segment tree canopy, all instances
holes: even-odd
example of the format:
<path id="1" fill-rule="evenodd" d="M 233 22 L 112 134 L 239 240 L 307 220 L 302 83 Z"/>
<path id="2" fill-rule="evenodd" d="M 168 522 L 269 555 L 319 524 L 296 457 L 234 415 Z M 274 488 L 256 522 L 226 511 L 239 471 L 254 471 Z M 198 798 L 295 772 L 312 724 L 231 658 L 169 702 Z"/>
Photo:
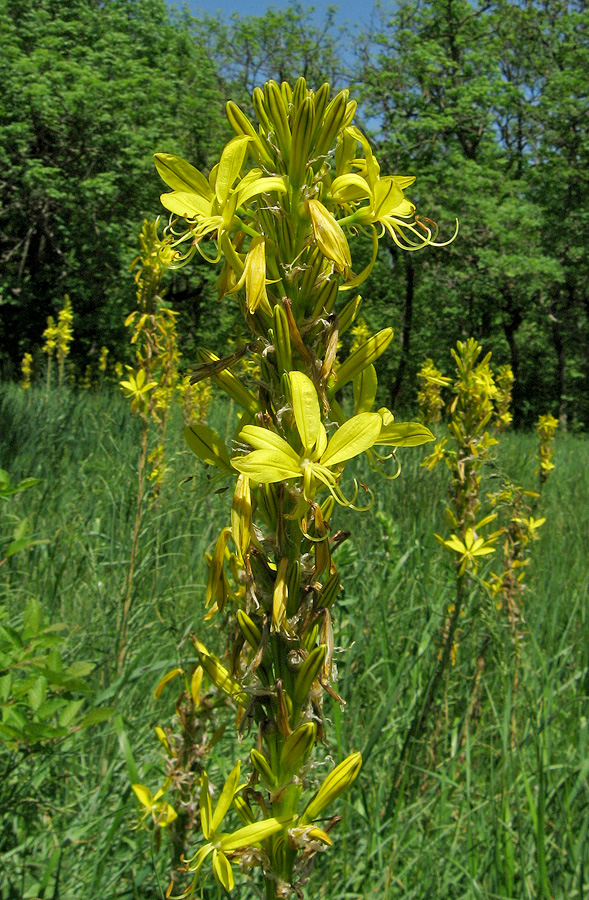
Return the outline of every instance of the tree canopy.
<path id="1" fill-rule="evenodd" d="M 589 421 L 589 394 L 586 375 L 589 346 L 587 255 L 587 27 L 589 15 L 582 0 L 430 0 L 382 4 L 369 33 L 345 35 L 333 9 L 319 23 L 300 3 L 259 16 L 216 18 L 169 11 L 163 0 L 44 0 L 24 6 L 12 0 L 0 0 L 4 52 L 1 59 L 0 185 L 0 359 L 8 376 L 40 338 L 48 315 L 55 314 L 67 292 L 75 307 L 75 356 L 81 365 L 104 344 L 124 354 L 123 316 L 133 306 L 133 284 L 128 272 L 143 219 L 160 213 L 160 184 L 151 159 L 155 151 L 175 152 L 208 173 L 213 153 L 230 134 L 222 109 L 228 97 L 241 103 L 254 85 L 270 77 L 292 80 L 302 73 L 314 88 L 327 79 L 339 87 L 348 85 L 360 104 L 360 117 L 377 142 L 378 155 L 387 169 L 418 176 L 410 194 L 440 226 L 440 238 L 451 236 L 457 218 L 461 229 L 454 243 L 429 255 L 399 254 L 391 242 L 363 293 L 371 298 L 371 324 L 378 325 L 386 307 L 397 321 L 397 336 L 386 374 L 394 403 L 408 405 L 414 401 L 414 376 L 427 354 L 446 370 L 455 339 L 474 335 L 493 351 L 497 364 L 510 362 L 514 370 L 516 421 L 527 422 L 539 412 L 551 411 L 585 427 Z M 186 358 L 214 330 L 230 331 L 233 312 L 215 303 L 214 276 L 203 266 L 171 276 L 168 300 L 179 312 Z"/>

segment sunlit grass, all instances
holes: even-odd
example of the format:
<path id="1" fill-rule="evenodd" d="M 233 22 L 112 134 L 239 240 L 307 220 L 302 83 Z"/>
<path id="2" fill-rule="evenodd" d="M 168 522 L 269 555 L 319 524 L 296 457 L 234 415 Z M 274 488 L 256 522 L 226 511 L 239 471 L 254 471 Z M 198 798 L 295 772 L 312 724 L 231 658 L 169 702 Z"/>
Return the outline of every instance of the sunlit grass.
<path id="1" fill-rule="evenodd" d="M 337 848 L 320 856 L 307 893 L 308 898 L 402 900 L 582 898 L 589 855 L 589 746 L 587 742 L 589 481 L 586 439 L 561 434 L 557 440 L 556 468 L 537 503 L 547 519 L 526 577 L 526 632 L 516 683 L 514 651 L 507 626 L 476 585 L 461 630 L 457 661 L 439 693 L 439 701 L 406 770 L 398 771 L 397 761 L 420 696 L 435 665 L 440 625 L 452 593 L 452 573 L 433 532 L 444 532 L 445 472 L 419 469 L 422 450 L 403 451 L 401 479 L 378 483 L 368 471 L 361 474 L 375 489 L 375 503 L 337 553 L 346 588 L 334 613 L 339 679 L 336 688 L 348 705 L 326 704 L 330 750 L 335 760 L 358 748 L 366 760 L 360 778 L 339 810 L 344 820 L 332 831 Z M 0 571 L 0 598 L 16 621 L 29 597 L 36 596 L 51 619 L 68 623 L 70 656 L 94 661 L 96 698 L 116 707 L 122 719 L 97 726 L 33 755 L 2 754 L 3 830 L 0 851 L 0 898 L 54 897 L 62 900 L 159 897 L 167 885 L 165 843 L 156 855 L 147 832 L 130 830 L 137 820 L 124 750 L 128 743 L 142 781 L 156 788 L 164 771 L 152 727 L 173 715 L 174 688 L 154 702 L 152 690 L 164 671 L 192 655 L 186 639 L 192 628 L 203 633 L 204 556 L 231 504 L 182 444 L 179 416 L 168 429 L 168 470 L 159 504 L 146 507 L 136 574 L 130 648 L 123 674 L 116 679 L 117 628 L 135 510 L 139 427 L 117 393 L 59 393 L 46 400 L 44 392 L 5 387 L 0 398 L 0 463 L 13 477 L 39 476 L 41 484 L 16 499 L 10 511 L 28 518 L 33 533 L 48 541 L 12 558 Z M 491 489 L 503 471 L 525 487 L 535 487 L 535 435 L 507 434 L 486 474 L 486 489 Z M 223 434 L 227 432 L 227 405 L 215 401 L 210 422 Z M 221 744 L 214 763 L 226 772 Z M 342 512 L 337 527 L 346 528 L 347 516 Z M 254 897 L 252 888 L 235 896 Z M 214 885 L 203 896 L 217 897 Z"/>

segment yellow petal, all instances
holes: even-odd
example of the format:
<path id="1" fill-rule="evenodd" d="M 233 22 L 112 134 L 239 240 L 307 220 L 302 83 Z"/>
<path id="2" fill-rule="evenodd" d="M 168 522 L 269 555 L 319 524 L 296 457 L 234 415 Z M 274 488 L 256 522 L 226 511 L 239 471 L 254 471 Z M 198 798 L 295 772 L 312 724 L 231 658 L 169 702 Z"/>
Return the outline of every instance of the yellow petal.
<path id="1" fill-rule="evenodd" d="M 321 465 L 332 466 L 358 455 L 373 446 L 380 433 L 382 421 L 378 413 L 370 413 L 366 412 L 353 417 L 341 426 L 331 439 L 320 461 Z"/>
<path id="2" fill-rule="evenodd" d="M 312 221 L 315 238 L 323 255 L 334 262 L 339 271 L 351 268 L 351 254 L 345 233 L 337 221 L 319 201 L 312 199 L 307 202 Z"/>
<path id="3" fill-rule="evenodd" d="M 303 372 L 292 371 L 290 377 L 293 410 L 297 427 L 303 446 L 305 455 L 311 454 L 315 447 L 320 436 L 321 416 L 317 393 L 312 381 Z"/>
<path id="4" fill-rule="evenodd" d="M 254 482 L 271 484 L 291 478 L 298 477 L 302 474 L 300 466 L 294 463 L 291 455 L 278 450 L 261 450 L 256 450 L 244 457 L 232 458 L 232 465 L 238 471 L 246 475 Z"/>
<path id="5" fill-rule="evenodd" d="M 230 191 L 243 165 L 247 152 L 248 144 L 253 139 L 249 136 L 238 136 L 229 141 L 224 149 L 216 172 L 215 185 L 215 194 L 220 205 L 223 206 L 227 200 Z"/>
<path id="6" fill-rule="evenodd" d="M 268 429 L 253 425 L 248 425 L 243 428 L 239 435 L 239 439 L 249 444 L 256 450 L 277 450 L 289 456 L 294 463 L 298 464 L 299 457 L 286 441 L 278 435 Z"/>
<path id="7" fill-rule="evenodd" d="M 148 809 L 151 809 L 153 802 L 153 797 L 151 791 L 146 787 L 140 784 L 133 784 L 132 788 L 138 799 L 141 804 Z"/>
<path id="8" fill-rule="evenodd" d="M 231 866 L 227 858 L 223 852 L 215 849 L 213 852 L 212 864 L 215 877 L 225 890 L 229 892 L 234 888 L 234 878 Z"/>
<path id="9" fill-rule="evenodd" d="M 160 196 L 160 201 L 164 207 L 174 214 L 186 219 L 192 219 L 207 218 L 211 216 L 211 202 L 196 193 L 180 191 L 174 191 L 170 193 L 165 193 Z"/>

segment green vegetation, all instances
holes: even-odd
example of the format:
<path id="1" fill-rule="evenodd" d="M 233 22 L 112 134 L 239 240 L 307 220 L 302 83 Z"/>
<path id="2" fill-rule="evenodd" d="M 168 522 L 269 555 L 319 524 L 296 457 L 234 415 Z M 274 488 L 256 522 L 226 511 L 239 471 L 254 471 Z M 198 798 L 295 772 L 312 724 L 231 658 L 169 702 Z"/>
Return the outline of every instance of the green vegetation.
<path id="1" fill-rule="evenodd" d="M 326 80 L 350 88 L 384 169 L 419 175 L 412 199 L 427 208 L 448 235 L 458 217 L 461 229 L 458 241 L 425 257 L 401 255 L 389 238 L 364 293 L 372 302 L 367 324 L 374 330 L 393 323 L 397 337 L 382 373 L 390 406 L 412 404 L 416 374 L 429 354 L 442 370 L 450 367 L 450 347 L 472 335 L 492 351 L 495 365 L 510 364 L 514 375 L 514 422 L 529 425 L 547 411 L 578 429 L 589 423 L 587 285 L 587 202 L 588 138 L 584 125 L 587 75 L 587 8 L 581 0 L 494 0 L 488 3 L 453 0 L 385 4 L 369 33 L 346 35 L 331 12 L 320 25 L 299 5 L 226 22 L 169 12 L 163 0 L 43 0 L 27 6 L 0 0 L 0 24 L 7 49 L 0 62 L 3 93 L 0 132 L 0 305 L 0 360 L 5 376 L 17 380 L 25 353 L 33 354 L 39 378 L 41 337 L 49 315 L 56 317 L 68 293 L 75 313 L 75 335 L 69 370 L 80 378 L 106 345 L 114 360 L 130 361 L 122 321 L 134 298 L 127 274 L 142 221 L 160 211 L 151 154 L 173 152 L 206 171 L 229 136 L 222 110 L 228 97 L 246 108 L 252 88 L 270 77 L 294 80 L 302 73 L 314 89 Z M 182 354 L 193 360 L 197 345 L 229 336 L 235 320 L 228 308 L 215 303 L 214 274 L 202 264 L 174 274 L 166 297 L 177 313 Z"/>
<path id="2" fill-rule="evenodd" d="M 541 514 L 547 516 L 526 577 L 525 622 L 518 688 L 513 691 L 513 655 L 509 624 L 480 594 L 463 623 L 456 662 L 440 691 L 434 715 L 400 784 L 395 784 L 395 766 L 422 691 L 435 664 L 440 628 L 454 590 L 448 553 L 435 540 L 450 484 L 444 467 L 418 469 L 421 450 L 405 451 L 402 478 L 382 484 L 375 506 L 338 553 L 338 565 L 347 588 L 334 621 L 340 695 L 349 702 L 343 714 L 335 701 L 328 703 L 329 744 L 336 759 L 360 748 L 365 763 L 353 790 L 339 802 L 344 821 L 334 833 L 337 852 L 317 858 L 314 895 L 329 900 L 372 898 L 547 898 L 582 898 L 589 820 L 587 693 L 587 553 L 589 478 L 585 465 L 586 440 L 557 432 L 554 471 L 542 491 Z M 35 476 L 42 481 L 3 506 L 4 517 L 27 518 L 32 536 L 46 541 L 14 555 L 0 568 L 0 600 L 16 629 L 31 597 L 39 599 L 49 620 L 68 623 L 66 663 L 80 659 L 91 662 L 92 705 L 114 707 L 119 716 L 63 739 L 2 755 L 1 898 L 158 898 L 167 883 L 168 850 L 155 851 L 150 830 L 129 830 L 137 821 L 137 804 L 129 780 L 156 785 L 161 781 L 162 761 L 150 729 L 171 716 L 177 690 L 170 684 L 155 703 L 152 692 L 165 671 L 195 659 L 188 635 L 193 627 L 214 647 L 216 635 L 202 624 L 206 575 L 203 552 L 212 548 L 217 533 L 212 519 L 228 504 L 225 495 L 210 494 L 206 473 L 182 442 L 179 409 L 167 432 L 168 470 L 157 507 L 146 508 L 134 585 L 136 595 L 124 672 L 116 677 L 117 619 L 131 547 L 140 428 L 121 396 L 63 392 L 46 400 L 42 386 L 24 391 L 16 386 L 2 392 L 0 458 L 10 462 L 12 481 Z M 485 465 L 482 490 L 495 489 L 499 469 L 519 484 L 536 485 L 537 436 L 507 433 L 501 437 L 497 461 Z M 213 753 L 212 780 L 222 783 L 232 765 L 227 753 Z M 223 435 L 229 410 L 216 397 L 209 422 Z M 204 896 L 217 896 L 213 885 Z"/>
<path id="3" fill-rule="evenodd" d="M 588 11 L 582 0 L 430 0 L 381 4 L 368 32 L 350 37 L 331 8 L 320 25 L 301 5 L 227 21 L 170 10 L 164 0 L 40 0 L 31 6 L 0 0 L 2 108 L 0 137 L 0 900 L 149 900 L 177 894 L 193 876 L 192 891 L 208 900 L 234 888 L 239 900 L 261 898 L 252 868 L 262 866 L 266 899 L 373 900 L 583 900 L 589 856 L 589 653 L 587 645 L 589 486 L 587 455 L 589 338 L 586 96 Z M 400 479 L 375 480 L 386 459 L 403 466 Z M 351 89 L 328 102 L 327 82 Z M 217 880 L 199 878 L 205 857 Z M 430 243 L 428 254 L 400 253 Z"/>

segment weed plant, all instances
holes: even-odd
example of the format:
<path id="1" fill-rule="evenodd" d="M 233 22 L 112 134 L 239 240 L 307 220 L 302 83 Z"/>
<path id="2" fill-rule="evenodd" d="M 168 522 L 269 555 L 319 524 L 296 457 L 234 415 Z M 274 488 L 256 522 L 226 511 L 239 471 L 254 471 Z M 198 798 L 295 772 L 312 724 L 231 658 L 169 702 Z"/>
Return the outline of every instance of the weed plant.
<path id="1" fill-rule="evenodd" d="M 399 790 L 393 791 L 392 774 L 419 698 L 435 664 L 440 626 L 455 589 L 449 555 L 434 539 L 447 501 L 449 475 L 440 468 L 428 473 L 418 467 L 427 450 L 400 451 L 402 482 L 381 483 L 374 508 L 339 551 L 338 563 L 346 589 L 334 619 L 340 694 L 351 701 L 343 715 L 337 703 L 328 700 L 329 744 L 338 760 L 359 746 L 365 762 L 354 791 L 342 802 L 338 853 L 317 857 L 313 897 L 328 900 L 449 900 L 566 900 L 586 897 L 585 873 L 589 862 L 589 755 L 587 705 L 589 686 L 588 595 L 589 475 L 585 466 L 587 440 L 557 433 L 553 472 L 542 492 L 538 514 L 547 516 L 528 571 L 519 691 L 513 698 L 509 624 L 489 606 L 467 614 L 483 618 L 475 628 L 463 621 L 460 651 L 437 700 L 432 726 L 422 737 Z M 166 689 L 155 706 L 152 691 L 166 670 L 195 660 L 188 636 L 193 627 L 215 648 L 215 636 L 202 621 L 206 573 L 203 555 L 214 543 L 221 499 L 207 489 L 207 473 L 181 441 L 181 411 L 176 409 L 167 431 L 165 501 L 147 511 L 143 521 L 128 652 L 122 674 L 116 677 L 116 614 L 129 557 L 140 427 L 117 392 L 71 393 L 65 387 L 46 398 L 44 387 L 3 386 L 0 398 L 0 464 L 13 478 L 39 477 L 42 483 L 15 499 L 17 513 L 28 518 L 33 536 L 48 540 L 10 559 L 0 570 L 0 599 L 16 624 L 30 596 L 38 598 L 48 619 L 69 623 L 66 657 L 93 660 L 95 700 L 117 708 L 119 717 L 29 753 L 1 754 L 2 767 L 18 766 L 18 804 L 2 789 L 2 827 L 0 831 L 0 896 L 2 900 L 160 898 L 167 883 L 168 857 L 136 823 L 136 801 L 129 782 L 160 783 L 163 763 L 149 729 L 173 711 L 174 690 Z M 484 470 L 481 491 L 493 490 L 502 472 L 517 484 L 534 485 L 537 436 L 507 432 Z M 215 396 L 209 424 L 225 436 L 230 405 Z M 212 777 L 220 784 L 231 768 L 233 753 L 212 753 Z M 480 642 L 490 635 L 492 649 L 478 671 Z M 203 897 L 217 897 L 217 886 L 204 887 Z"/>

